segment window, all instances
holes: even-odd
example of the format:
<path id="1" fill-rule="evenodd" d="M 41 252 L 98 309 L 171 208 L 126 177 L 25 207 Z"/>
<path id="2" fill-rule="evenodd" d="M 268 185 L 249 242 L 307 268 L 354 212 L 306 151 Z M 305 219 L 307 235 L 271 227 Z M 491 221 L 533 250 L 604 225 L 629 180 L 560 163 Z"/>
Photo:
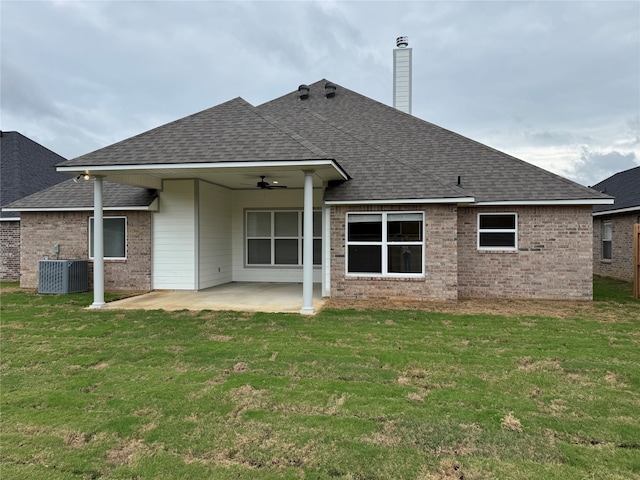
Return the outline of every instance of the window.
<path id="1" fill-rule="evenodd" d="M 392 276 L 419 276 L 424 274 L 424 256 L 423 213 L 406 212 L 408 213 L 347 213 L 347 273 Z"/>
<path id="2" fill-rule="evenodd" d="M 103 217 L 104 256 L 105 259 L 126 259 L 126 217 Z M 90 216 L 89 223 L 89 256 L 92 260 L 94 256 L 94 218 Z"/>
<path id="3" fill-rule="evenodd" d="M 303 252 L 303 234 L 304 216 L 302 211 L 295 210 L 271 211 L 246 211 L 246 264 L 252 266 L 302 266 Z M 321 212 L 313 211 L 313 265 L 320 265 L 322 253 L 322 221 Z"/>
<path id="4" fill-rule="evenodd" d="M 478 249 L 483 250 L 517 250 L 517 214 L 513 213 L 487 214 L 481 213 L 478 216 Z"/>
<path id="5" fill-rule="evenodd" d="M 602 226 L 602 260 L 612 260 L 612 221 L 603 221 Z"/>

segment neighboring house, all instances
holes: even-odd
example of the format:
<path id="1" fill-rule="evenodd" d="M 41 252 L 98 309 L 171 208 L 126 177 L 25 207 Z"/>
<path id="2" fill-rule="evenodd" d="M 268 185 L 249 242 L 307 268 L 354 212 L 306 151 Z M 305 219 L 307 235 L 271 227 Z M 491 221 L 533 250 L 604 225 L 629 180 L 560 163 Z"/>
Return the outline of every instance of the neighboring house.
<path id="1" fill-rule="evenodd" d="M 16 131 L 0 132 L 0 207 L 38 191 L 68 179 L 69 175 L 57 171 L 55 165 L 67 160 Z M 0 211 L 0 281 L 17 281 L 20 277 L 20 222 L 21 218 L 19 212 L 12 212 Z"/>
<path id="2" fill-rule="evenodd" d="M 640 166 L 616 174 L 591 187 L 615 198 L 615 203 L 611 205 L 598 205 L 593 208 L 593 226 L 594 234 L 593 255 L 594 273 L 630 281 L 634 281 L 634 252 L 633 248 L 634 224 L 640 224 Z"/>
<path id="3" fill-rule="evenodd" d="M 153 211 L 149 241 L 151 264 L 149 270 L 150 288 L 198 290 L 233 281 L 274 282 L 303 282 L 303 314 L 314 311 L 310 301 L 314 281 L 321 284 L 325 297 L 454 301 L 463 297 L 500 298 L 592 299 L 592 206 L 612 203 L 611 197 L 577 184 L 518 159 L 324 80 L 255 107 L 240 97 L 61 164 L 58 170 L 75 174 L 90 173 L 97 197 L 104 180 L 158 190 L 158 209 Z M 47 243 L 59 241 L 47 233 Z"/>
<path id="4" fill-rule="evenodd" d="M 9 209 L 21 212 L 21 287 L 36 288 L 38 284 L 38 273 L 39 261 L 43 259 L 93 259 L 93 213 L 94 195 L 92 182 L 86 181 L 81 177 L 68 180 L 10 204 Z M 104 256 L 106 260 L 105 285 L 108 289 L 151 290 L 151 212 L 158 208 L 156 191 L 143 188 L 104 182 Z M 91 261 L 90 274 L 93 265 Z"/>

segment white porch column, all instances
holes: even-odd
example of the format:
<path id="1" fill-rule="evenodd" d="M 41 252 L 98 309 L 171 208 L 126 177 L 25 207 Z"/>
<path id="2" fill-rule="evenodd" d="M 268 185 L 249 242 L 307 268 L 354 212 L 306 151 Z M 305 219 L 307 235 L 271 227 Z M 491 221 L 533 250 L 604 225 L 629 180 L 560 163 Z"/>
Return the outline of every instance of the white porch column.
<path id="1" fill-rule="evenodd" d="M 331 210 L 329 206 L 323 205 L 322 212 L 322 297 L 330 297 L 330 272 L 331 258 L 330 254 L 331 242 L 330 215 Z"/>
<path id="2" fill-rule="evenodd" d="M 313 299 L 313 176 L 314 172 L 311 170 L 305 170 L 304 189 L 304 202 L 303 245 L 303 305 L 300 314 L 314 314 Z"/>
<path id="3" fill-rule="evenodd" d="M 106 306 L 104 299 L 104 243 L 103 220 L 103 178 L 99 176 L 94 178 L 94 208 L 93 237 L 94 245 L 93 251 L 94 260 L 93 264 L 94 270 L 93 275 L 94 301 L 90 308 L 102 308 Z"/>

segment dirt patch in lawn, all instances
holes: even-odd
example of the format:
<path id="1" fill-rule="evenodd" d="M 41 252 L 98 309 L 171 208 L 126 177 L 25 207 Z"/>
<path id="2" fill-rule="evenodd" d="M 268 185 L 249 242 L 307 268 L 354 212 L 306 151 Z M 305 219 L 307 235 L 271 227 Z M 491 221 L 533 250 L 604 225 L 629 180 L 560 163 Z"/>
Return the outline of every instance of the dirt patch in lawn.
<path id="1" fill-rule="evenodd" d="M 142 455 L 148 452 L 148 448 L 141 439 L 129 439 L 107 451 L 107 460 L 119 466 L 130 464 Z"/>
<path id="2" fill-rule="evenodd" d="M 557 318 L 570 318 L 578 316 L 591 316 L 596 314 L 595 303 L 587 301 L 533 300 L 487 299 L 463 299 L 455 302 L 402 301 L 370 299 L 363 300 L 337 299 L 329 299 L 324 308 L 335 309 L 378 310 L 415 310 L 446 313 L 450 314 L 467 315 L 481 314 L 506 316 L 510 317 L 531 316 L 541 316 Z"/>

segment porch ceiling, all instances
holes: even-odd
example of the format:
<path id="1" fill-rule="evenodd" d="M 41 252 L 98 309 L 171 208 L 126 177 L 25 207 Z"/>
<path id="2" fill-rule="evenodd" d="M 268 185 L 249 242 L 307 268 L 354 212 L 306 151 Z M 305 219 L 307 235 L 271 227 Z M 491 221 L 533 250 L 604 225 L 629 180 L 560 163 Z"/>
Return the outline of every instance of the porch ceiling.
<path id="1" fill-rule="evenodd" d="M 314 188 L 321 188 L 325 182 L 333 180 L 346 180 L 349 176 L 334 160 L 318 160 L 316 161 L 292 162 L 245 162 L 201 164 L 173 164 L 114 166 L 68 167 L 58 167 L 59 171 L 78 174 L 85 173 L 102 176 L 108 181 L 142 187 L 161 189 L 163 180 L 172 179 L 198 179 L 235 190 L 251 190 L 256 189 L 261 176 L 265 175 L 265 181 L 271 184 L 303 189 L 304 185 L 304 171 L 310 170 L 314 171 L 313 182 Z"/>

